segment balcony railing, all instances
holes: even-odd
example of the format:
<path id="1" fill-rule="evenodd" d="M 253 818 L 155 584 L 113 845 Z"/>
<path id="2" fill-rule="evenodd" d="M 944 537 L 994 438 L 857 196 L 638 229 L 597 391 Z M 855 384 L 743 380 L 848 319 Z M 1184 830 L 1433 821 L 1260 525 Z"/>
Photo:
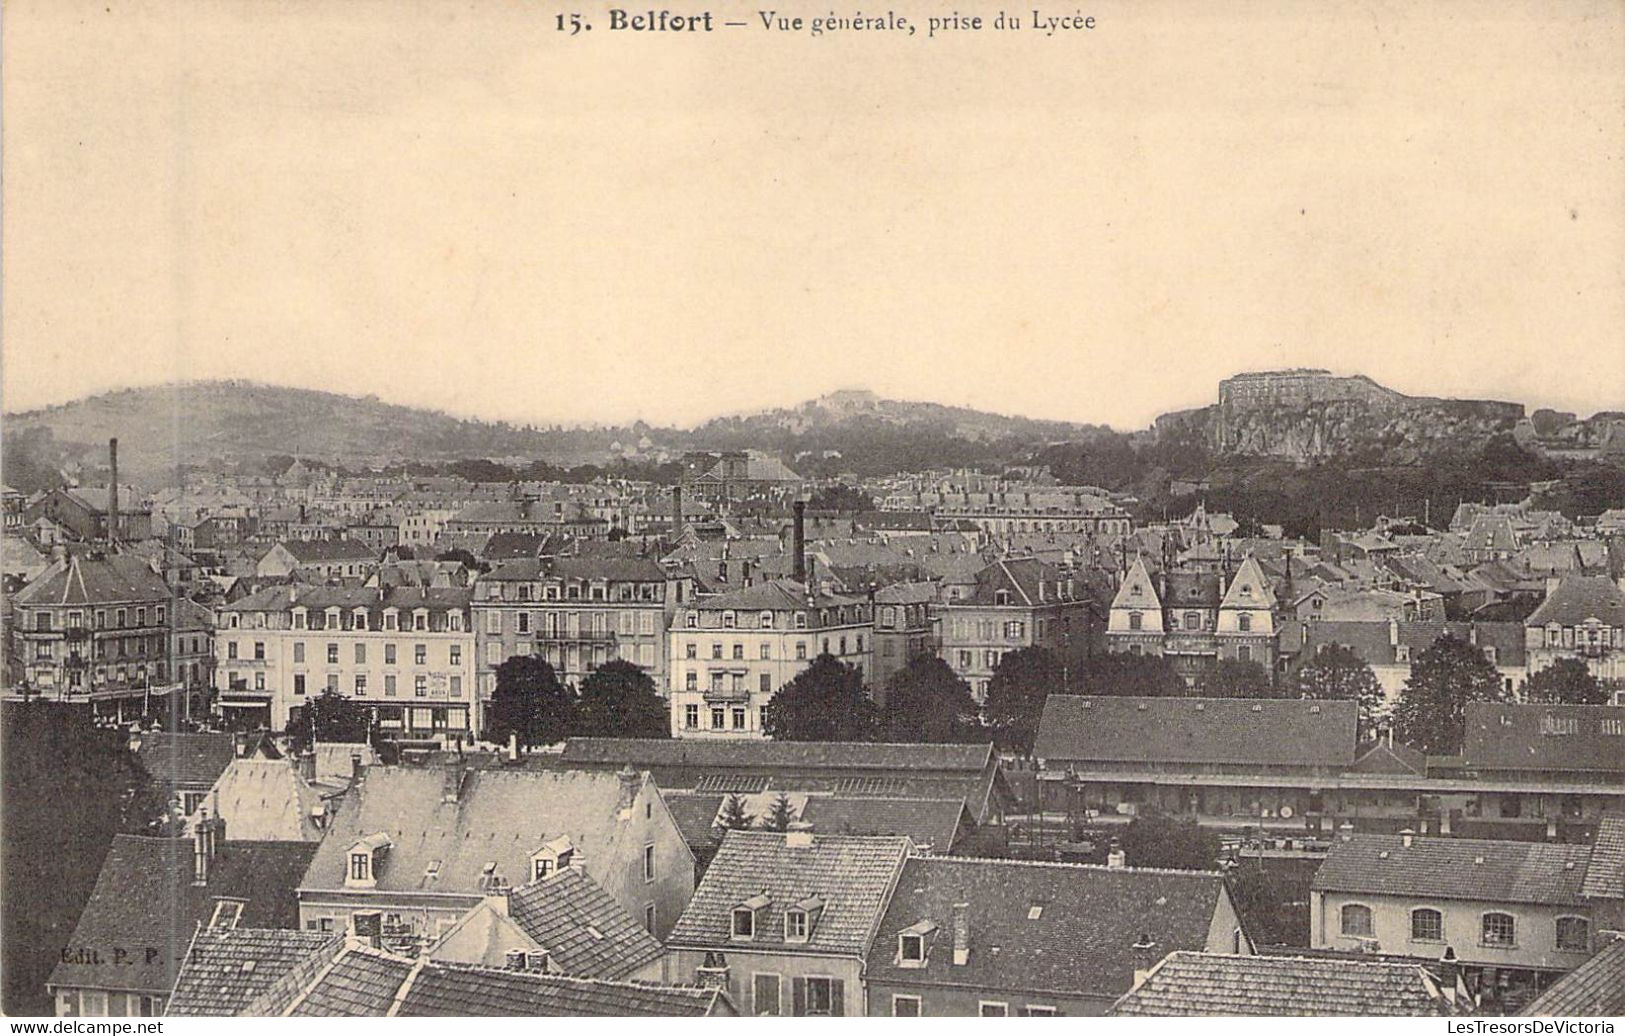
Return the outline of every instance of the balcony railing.
<path id="1" fill-rule="evenodd" d="M 609 643 L 616 641 L 617 635 L 614 631 L 581 630 L 573 631 L 572 630 L 535 630 L 532 635 L 536 641 L 550 643 Z"/>

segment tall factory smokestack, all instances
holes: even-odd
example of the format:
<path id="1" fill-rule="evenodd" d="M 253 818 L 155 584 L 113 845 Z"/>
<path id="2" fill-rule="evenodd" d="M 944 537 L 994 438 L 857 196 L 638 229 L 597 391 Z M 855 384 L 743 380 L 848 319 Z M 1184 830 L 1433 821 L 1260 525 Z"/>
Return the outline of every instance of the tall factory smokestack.
<path id="1" fill-rule="evenodd" d="M 674 542 L 681 536 L 683 521 L 682 485 L 674 486 L 672 493 L 673 505 L 673 521 L 672 538 Z"/>
<path id="2" fill-rule="evenodd" d="M 793 504 L 793 579 L 797 582 L 805 582 L 807 577 L 806 566 L 805 521 L 805 501 L 797 500 Z"/>
<path id="3" fill-rule="evenodd" d="M 118 440 L 115 436 L 108 441 L 110 468 L 107 511 L 107 537 L 110 542 L 116 538 L 118 526 L 119 509 L 118 490 L 119 481 L 118 472 Z"/>

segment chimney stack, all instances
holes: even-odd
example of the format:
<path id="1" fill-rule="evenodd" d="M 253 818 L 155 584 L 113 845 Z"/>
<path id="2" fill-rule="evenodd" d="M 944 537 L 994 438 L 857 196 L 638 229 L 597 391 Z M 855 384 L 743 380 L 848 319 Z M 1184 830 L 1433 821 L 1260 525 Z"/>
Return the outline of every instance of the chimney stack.
<path id="1" fill-rule="evenodd" d="M 466 772 L 460 760 L 449 763 L 446 767 L 443 777 L 443 784 L 442 801 L 446 804 L 455 804 L 459 802 L 462 786 L 466 776 Z"/>
<path id="2" fill-rule="evenodd" d="M 806 583 L 808 578 L 806 559 L 805 528 L 805 501 L 798 500 L 793 503 L 793 571 L 792 578 L 798 582 Z"/>
<path id="3" fill-rule="evenodd" d="M 1107 858 L 1107 867 L 1113 869 L 1122 869 L 1126 867 L 1126 854 L 1123 850 L 1118 839 L 1113 838 L 1109 844 L 1109 850 Z"/>
<path id="4" fill-rule="evenodd" d="M 680 484 L 673 488 L 672 494 L 673 506 L 673 521 L 672 538 L 674 542 L 681 534 L 683 522 L 683 511 L 682 488 Z"/>
<path id="5" fill-rule="evenodd" d="M 522 972 L 526 970 L 526 963 L 527 951 L 522 948 L 514 948 L 506 951 L 505 960 L 507 971 Z"/>
<path id="6" fill-rule="evenodd" d="M 299 770 L 301 778 L 308 784 L 314 784 L 316 777 L 316 756 L 313 749 L 307 749 L 299 758 Z"/>
<path id="7" fill-rule="evenodd" d="M 208 817 L 207 806 L 199 810 L 199 818 L 194 827 L 194 885 L 206 885 L 208 881 L 210 866 L 214 850 L 213 839 L 214 832 Z"/>
<path id="8" fill-rule="evenodd" d="M 964 966 L 968 964 L 970 927 L 968 912 L 969 903 L 955 903 L 952 907 L 952 930 L 953 966 Z"/>
<path id="9" fill-rule="evenodd" d="M 519 759 L 519 749 L 517 731 L 511 730 L 509 736 L 506 752 L 506 758 L 509 763 L 517 763 Z"/>
<path id="10" fill-rule="evenodd" d="M 352 752 L 350 757 L 351 765 L 351 782 L 352 786 L 359 784 L 362 778 L 363 772 L 363 763 L 361 754 L 358 752 Z"/>
<path id="11" fill-rule="evenodd" d="M 802 849 L 811 848 L 814 842 L 813 824 L 802 821 L 795 821 L 789 824 L 786 833 L 786 847 L 790 849 Z"/>
<path id="12" fill-rule="evenodd" d="M 118 441 L 115 437 L 109 439 L 109 463 L 110 467 L 107 514 L 107 538 L 110 543 L 116 539 L 117 535 L 119 511 L 118 490 Z"/>
<path id="13" fill-rule="evenodd" d="M 643 774 L 628 765 L 616 773 L 620 782 L 621 792 L 619 809 L 623 811 L 629 810 L 642 789 L 643 783 Z"/>

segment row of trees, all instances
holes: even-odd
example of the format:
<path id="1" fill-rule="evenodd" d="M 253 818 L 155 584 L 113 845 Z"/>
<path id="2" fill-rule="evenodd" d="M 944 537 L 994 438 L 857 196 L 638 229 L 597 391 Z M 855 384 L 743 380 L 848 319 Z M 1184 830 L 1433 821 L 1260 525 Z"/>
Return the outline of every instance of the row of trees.
<path id="1" fill-rule="evenodd" d="M 496 686 L 485 713 L 484 737 L 489 741 L 506 742 L 514 735 L 522 746 L 551 745 L 572 736 L 640 738 L 669 738 L 670 722 L 666 704 L 648 674 L 635 664 L 620 659 L 604 664 L 583 680 L 578 695 L 562 685 L 550 664 L 536 655 L 511 657 L 496 669 Z"/>

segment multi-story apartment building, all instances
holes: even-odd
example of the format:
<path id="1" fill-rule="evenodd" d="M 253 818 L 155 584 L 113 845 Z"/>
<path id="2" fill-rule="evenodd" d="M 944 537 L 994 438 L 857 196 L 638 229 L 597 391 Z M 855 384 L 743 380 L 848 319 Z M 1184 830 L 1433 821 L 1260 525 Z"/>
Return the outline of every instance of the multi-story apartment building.
<path id="1" fill-rule="evenodd" d="M 883 704 L 887 685 L 892 676 L 917 655 L 937 653 L 938 645 L 934 608 L 938 593 L 934 583 L 899 583 L 881 588 L 874 594 L 874 665 L 871 687 L 877 704 Z"/>
<path id="2" fill-rule="evenodd" d="M 1221 659 L 1257 663 L 1272 672 L 1277 663 L 1276 597 L 1257 560 L 1249 556 L 1228 580 L 1222 573 L 1172 571 L 1155 578 L 1142 557 L 1129 568 L 1112 601 L 1105 638 L 1108 651 L 1168 657 L 1190 683 Z"/>
<path id="3" fill-rule="evenodd" d="M 327 691 L 343 694 L 373 708 L 382 730 L 410 738 L 459 742 L 472 736 L 475 638 L 470 617 L 470 593 L 467 589 L 377 588 L 278 586 L 267 588 L 220 608 L 216 623 L 215 648 L 217 705 L 241 726 L 266 725 L 274 729 L 286 729 L 311 698 Z"/>
<path id="4" fill-rule="evenodd" d="M 669 576 L 657 563 L 645 558 L 566 556 L 522 559 L 503 564 L 476 581 L 473 605 L 478 654 L 478 684 L 482 703 L 495 691 L 497 667 L 512 656 L 535 655 L 545 659 L 565 685 L 575 687 L 602 664 L 619 659 L 646 669 L 658 688 L 665 688 L 665 634 L 675 609 L 691 597 L 691 579 Z"/>
<path id="5" fill-rule="evenodd" d="M 171 627 L 171 591 L 163 579 L 142 557 L 91 550 L 69 555 L 59 546 L 49 567 L 14 596 L 10 641 L 9 693 L 91 703 L 97 714 L 119 717 L 141 714 L 156 696 L 171 690 L 168 641 Z"/>
<path id="6" fill-rule="evenodd" d="M 1097 632 L 1094 612 L 1080 585 L 1064 571 L 1032 557 L 997 561 L 978 572 L 972 592 L 944 604 L 940 610 L 941 654 L 960 678 L 968 682 L 978 703 L 985 701 L 989 681 L 1003 655 L 1027 647 L 1045 647 L 1070 664 L 1090 653 Z"/>
<path id="7" fill-rule="evenodd" d="M 1617 687 L 1625 683 L 1625 591 L 1604 576 L 1568 576 L 1550 580 L 1546 598 L 1525 621 L 1525 642 L 1528 670 L 1531 676 L 1562 658 L 1581 658 L 1599 680 L 1613 683 Z"/>
<path id="8" fill-rule="evenodd" d="M 674 735 L 682 737 L 713 736 L 760 737 L 775 692 L 825 653 L 858 668 L 867 678 L 872 672 L 872 605 L 864 600 L 815 591 L 793 579 L 769 580 L 728 593 L 711 596 L 679 608 L 669 635 L 669 690 Z"/>

